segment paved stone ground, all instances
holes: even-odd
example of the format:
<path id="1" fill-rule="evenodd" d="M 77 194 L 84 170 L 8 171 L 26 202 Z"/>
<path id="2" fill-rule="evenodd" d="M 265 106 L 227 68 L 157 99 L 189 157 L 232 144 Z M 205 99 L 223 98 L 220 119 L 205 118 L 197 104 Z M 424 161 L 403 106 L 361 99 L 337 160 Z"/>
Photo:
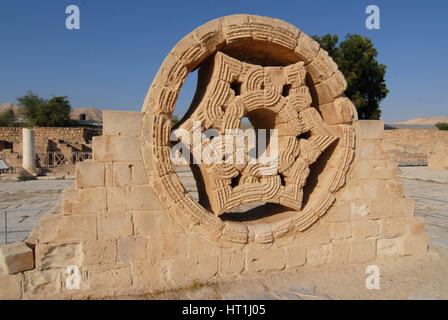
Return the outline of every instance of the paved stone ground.
<path id="1" fill-rule="evenodd" d="M 0 181 L 0 244 L 3 244 L 5 240 L 5 212 L 7 212 L 8 243 L 19 241 L 26 239 L 34 226 L 38 225 L 39 218 L 61 200 L 61 191 L 72 184 L 74 180 L 30 180 L 28 181 L 12 182 Z"/>
<path id="2" fill-rule="evenodd" d="M 425 218 L 425 233 L 430 239 L 432 243 L 441 245 L 448 248 L 448 170 L 432 170 L 425 167 L 402 167 L 397 177 L 402 181 L 405 195 L 407 197 L 411 197 L 415 199 L 415 214 Z"/>

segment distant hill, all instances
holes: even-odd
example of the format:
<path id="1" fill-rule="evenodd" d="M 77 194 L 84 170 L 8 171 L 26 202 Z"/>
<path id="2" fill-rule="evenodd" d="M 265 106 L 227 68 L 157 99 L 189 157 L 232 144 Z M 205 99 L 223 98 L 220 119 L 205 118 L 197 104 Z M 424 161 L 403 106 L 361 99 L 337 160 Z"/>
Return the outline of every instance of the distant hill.
<path id="1" fill-rule="evenodd" d="M 22 107 L 16 104 L 10 103 L 7 103 L 0 105 L 0 113 L 2 113 L 9 110 L 13 110 L 14 114 L 16 117 L 20 117 L 20 112 L 22 109 Z"/>
<path id="2" fill-rule="evenodd" d="M 78 120 L 80 120 L 80 116 L 81 114 L 85 114 L 86 116 L 85 120 L 102 121 L 103 117 L 102 114 L 102 110 L 101 110 L 94 108 L 81 108 L 79 109 L 73 109 L 71 113 L 71 119 Z"/>
<path id="3" fill-rule="evenodd" d="M 409 121 L 391 123 L 389 124 L 412 125 L 434 125 L 438 122 L 448 122 L 448 118 L 446 117 L 435 117 L 431 118 L 419 118 L 408 120 Z"/>

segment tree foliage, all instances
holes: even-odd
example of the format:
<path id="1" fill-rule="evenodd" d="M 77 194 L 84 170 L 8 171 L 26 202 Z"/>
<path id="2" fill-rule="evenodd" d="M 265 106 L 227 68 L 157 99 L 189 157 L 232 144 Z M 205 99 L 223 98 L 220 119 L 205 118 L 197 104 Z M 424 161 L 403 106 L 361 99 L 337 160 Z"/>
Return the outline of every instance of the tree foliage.
<path id="1" fill-rule="evenodd" d="M 71 105 L 67 96 L 60 96 L 54 97 L 48 100 L 40 97 L 36 94 L 29 91 L 26 95 L 17 99 L 19 103 L 23 106 L 23 115 L 29 126 L 46 127 L 64 127 L 71 126 L 75 123 L 70 119 L 71 109 Z"/>
<path id="2" fill-rule="evenodd" d="M 313 39 L 319 42 L 321 47 L 329 53 L 346 79 L 347 85 L 346 96 L 352 100 L 356 107 L 360 119 L 379 119 L 381 115 L 381 111 L 379 103 L 387 96 L 388 90 L 385 83 L 385 78 L 386 66 L 378 63 L 376 59 L 377 55 L 377 50 L 375 49 L 371 40 L 358 34 L 347 34 L 346 39 L 338 44 L 339 39 L 337 35 L 328 34 L 321 37 L 313 35 Z"/>
<path id="3" fill-rule="evenodd" d="M 434 125 L 440 130 L 448 130 L 448 123 L 446 122 L 439 122 Z"/>
<path id="4" fill-rule="evenodd" d="M 0 127 L 12 127 L 17 125 L 15 117 L 13 110 L 10 109 L 5 111 L 0 114 Z"/>

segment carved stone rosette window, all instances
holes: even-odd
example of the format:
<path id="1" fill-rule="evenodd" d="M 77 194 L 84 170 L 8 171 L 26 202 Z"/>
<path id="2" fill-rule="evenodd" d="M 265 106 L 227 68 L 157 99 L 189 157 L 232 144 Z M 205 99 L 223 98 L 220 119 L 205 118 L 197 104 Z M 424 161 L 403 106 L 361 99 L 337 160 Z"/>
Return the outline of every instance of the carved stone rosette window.
<path id="1" fill-rule="evenodd" d="M 336 192 L 343 186 L 354 154 L 355 132 L 351 123 L 358 117 L 351 101 L 344 96 L 346 82 L 336 65 L 328 55 L 317 43 L 292 25 L 277 19 L 248 15 L 233 15 L 211 21 L 199 27 L 180 41 L 166 57 L 150 88 L 143 107 L 145 140 L 142 149 L 146 169 L 163 204 L 172 215 L 188 229 L 202 234 L 212 241 L 243 244 L 251 242 L 269 243 L 282 236 L 295 234 L 308 228 L 328 211 L 336 199 Z M 188 74 L 198 68 L 198 88 L 189 110 L 176 127 L 194 136 L 194 130 L 199 130 L 201 134 L 208 130 L 215 130 L 222 138 L 207 138 L 198 145 L 186 144 L 192 155 L 203 154 L 204 149 L 211 147 L 210 158 L 219 154 L 219 161 L 204 161 L 191 165 L 198 184 L 199 198 L 198 203 L 188 194 L 175 172 L 170 156 L 171 117 L 174 110 L 178 94 Z M 225 149 L 229 133 L 242 128 L 242 118 L 248 118 L 255 132 L 264 129 L 275 134 L 277 155 L 275 163 L 250 162 L 248 155 L 248 137 L 244 136 L 242 146 L 244 156 L 240 162 L 225 162 L 223 158 L 236 155 L 236 148 Z M 259 207 L 237 216 L 228 213 L 242 204 L 260 203 Z"/>

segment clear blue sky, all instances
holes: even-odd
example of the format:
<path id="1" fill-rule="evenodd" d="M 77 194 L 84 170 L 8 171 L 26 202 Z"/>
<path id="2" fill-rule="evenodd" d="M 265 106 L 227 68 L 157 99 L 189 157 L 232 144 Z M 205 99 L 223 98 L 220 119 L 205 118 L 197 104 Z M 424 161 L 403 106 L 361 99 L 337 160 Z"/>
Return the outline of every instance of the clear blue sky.
<path id="1" fill-rule="evenodd" d="M 383 112 L 382 118 L 387 122 L 411 119 L 417 117 L 448 116 L 448 0 L 411 1 L 397 0 L 378 0 L 364 1 L 358 0 L 266 1 L 239 0 L 211 1 L 86 0 L 82 1 L 48 0 L 1 0 L 0 5 L 0 103 L 14 102 L 28 90 L 32 90 L 45 97 L 56 95 L 68 95 L 74 108 L 87 107 L 139 111 L 150 84 L 164 58 L 177 41 L 201 24 L 218 17 L 238 13 L 249 13 L 279 18 L 295 25 L 309 35 L 338 34 L 341 40 L 348 33 L 357 33 L 371 38 L 379 53 L 378 60 L 387 65 L 386 83 L 391 92 L 381 104 Z M 71 4 L 79 5 L 81 13 L 81 30 L 70 31 L 65 28 L 65 7 Z M 367 30 L 365 26 L 365 8 L 370 4 L 378 5 L 381 11 L 381 30 Z M 189 77 L 178 101 L 175 113 L 184 113 L 195 89 L 195 75 Z"/>

